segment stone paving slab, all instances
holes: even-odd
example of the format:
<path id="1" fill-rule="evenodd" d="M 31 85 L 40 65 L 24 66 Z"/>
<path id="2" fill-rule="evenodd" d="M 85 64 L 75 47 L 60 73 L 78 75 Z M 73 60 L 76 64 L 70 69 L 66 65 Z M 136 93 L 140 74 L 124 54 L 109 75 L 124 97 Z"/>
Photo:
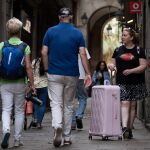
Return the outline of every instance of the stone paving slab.
<path id="1" fill-rule="evenodd" d="M 145 130 L 145 128 L 139 120 L 136 120 L 134 125 L 135 129 L 134 128 L 133 133 L 135 138 L 131 140 L 127 140 L 121 141 L 117 140 L 117 138 L 111 138 L 107 141 L 102 141 L 101 137 L 95 136 L 94 135 L 92 140 L 88 139 L 89 134 L 88 134 L 90 118 L 90 101 L 89 99 L 88 104 L 88 105 L 85 116 L 83 120 L 84 129 L 81 131 L 77 130 L 72 132 L 72 138 L 73 144 L 70 146 L 65 146 L 58 148 L 61 150 L 150 150 L 150 134 L 146 128 Z M 54 150 L 59 149 L 54 147 L 52 143 L 53 137 L 53 131 L 51 127 L 51 113 L 47 112 L 45 115 L 43 123 L 43 127 L 41 130 L 37 129 L 29 129 L 23 132 L 23 139 L 24 145 L 23 147 L 17 148 L 17 150 Z M 15 150 L 16 148 L 13 148 L 13 135 L 11 134 L 10 141 L 10 145 L 9 149 Z M 30 122 L 32 117 L 28 115 L 28 126 Z M 0 122 L 0 136 L 1 134 L 1 124 Z M 13 125 L 12 127 L 12 132 L 10 132 L 13 133 Z M 0 137 L 0 142 L 1 140 L 1 136 Z"/>

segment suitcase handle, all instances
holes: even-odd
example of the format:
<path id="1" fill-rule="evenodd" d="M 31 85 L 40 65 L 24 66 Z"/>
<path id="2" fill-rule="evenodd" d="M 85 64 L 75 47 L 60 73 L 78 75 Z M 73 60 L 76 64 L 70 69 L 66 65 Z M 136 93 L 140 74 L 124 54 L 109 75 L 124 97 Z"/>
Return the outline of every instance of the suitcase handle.
<path id="1" fill-rule="evenodd" d="M 113 83 L 113 71 L 116 79 L 116 74 L 117 70 L 116 69 L 112 71 L 111 69 L 110 75 L 111 85 L 114 85 L 116 83 Z"/>

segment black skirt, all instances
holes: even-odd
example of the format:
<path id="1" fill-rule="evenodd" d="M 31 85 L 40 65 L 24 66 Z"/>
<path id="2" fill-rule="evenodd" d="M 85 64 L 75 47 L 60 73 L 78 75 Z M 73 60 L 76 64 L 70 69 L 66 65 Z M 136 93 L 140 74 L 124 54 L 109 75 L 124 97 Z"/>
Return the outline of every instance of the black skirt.
<path id="1" fill-rule="evenodd" d="M 121 92 L 120 90 L 120 100 L 123 101 L 136 101 L 145 99 L 149 94 L 148 93 L 147 88 L 146 90 L 146 85 L 144 84 L 131 85 L 119 84 Z"/>

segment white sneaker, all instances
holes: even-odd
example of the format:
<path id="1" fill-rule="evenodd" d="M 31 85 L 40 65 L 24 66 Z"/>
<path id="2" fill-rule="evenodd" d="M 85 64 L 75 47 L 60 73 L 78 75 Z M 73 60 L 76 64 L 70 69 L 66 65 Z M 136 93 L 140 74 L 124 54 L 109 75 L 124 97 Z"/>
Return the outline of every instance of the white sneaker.
<path id="1" fill-rule="evenodd" d="M 15 140 L 14 143 L 14 147 L 19 147 L 24 145 L 22 141 L 20 140 Z"/>
<path id="2" fill-rule="evenodd" d="M 62 128 L 59 128 L 55 129 L 54 133 L 54 137 L 53 144 L 55 147 L 59 147 L 61 145 L 62 139 Z"/>

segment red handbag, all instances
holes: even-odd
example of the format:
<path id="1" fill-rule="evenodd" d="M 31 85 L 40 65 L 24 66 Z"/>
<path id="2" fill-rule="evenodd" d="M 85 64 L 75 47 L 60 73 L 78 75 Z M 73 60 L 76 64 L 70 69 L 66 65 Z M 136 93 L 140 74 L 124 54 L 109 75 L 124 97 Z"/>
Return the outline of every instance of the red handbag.
<path id="1" fill-rule="evenodd" d="M 25 115 L 29 115 L 33 113 L 33 103 L 30 101 L 25 101 Z"/>

